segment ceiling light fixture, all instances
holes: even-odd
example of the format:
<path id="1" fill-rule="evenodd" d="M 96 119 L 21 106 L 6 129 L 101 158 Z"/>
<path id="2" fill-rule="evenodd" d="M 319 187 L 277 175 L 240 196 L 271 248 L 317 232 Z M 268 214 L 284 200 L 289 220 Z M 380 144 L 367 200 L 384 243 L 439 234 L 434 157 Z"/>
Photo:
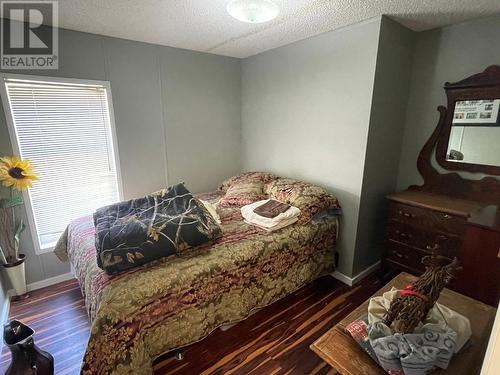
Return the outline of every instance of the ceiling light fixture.
<path id="1" fill-rule="evenodd" d="M 228 13 L 233 17 L 240 21 L 248 23 L 260 23 L 267 22 L 277 17 L 280 11 L 278 6 L 273 2 L 269 0 L 231 0 L 226 7 Z"/>

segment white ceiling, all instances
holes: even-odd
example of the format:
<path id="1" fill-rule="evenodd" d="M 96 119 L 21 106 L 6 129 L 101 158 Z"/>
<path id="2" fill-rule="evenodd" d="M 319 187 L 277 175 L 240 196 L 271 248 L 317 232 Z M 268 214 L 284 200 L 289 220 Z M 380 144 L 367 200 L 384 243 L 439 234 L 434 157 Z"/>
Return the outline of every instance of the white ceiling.
<path id="1" fill-rule="evenodd" d="M 388 15 L 410 28 L 417 31 L 426 30 L 471 19 L 500 13 L 500 0 L 292 0 L 273 0 L 281 9 L 280 15 L 274 20 L 264 24 L 247 24 L 236 20 L 227 14 L 225 8 L 229 0 L 59 0 L 60 27 L 75 30 L 164 45 L 243 58 L 324 32 L 336 29 L 384 14 Z"/>

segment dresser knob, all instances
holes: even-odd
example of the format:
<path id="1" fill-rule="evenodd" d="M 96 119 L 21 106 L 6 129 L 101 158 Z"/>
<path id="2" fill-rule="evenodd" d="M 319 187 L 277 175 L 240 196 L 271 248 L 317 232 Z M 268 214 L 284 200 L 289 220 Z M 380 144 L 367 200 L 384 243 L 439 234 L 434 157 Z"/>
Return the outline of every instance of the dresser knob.
<path id="1" fill-rule="evenodd" d="M 409 257 L 407 256 L 402 254 L 394 250 L 393 249 L 392 254 L 398 257 L 399 258 L 403 259 L 407 259 Z"/>
<path id="2" fill-rule="evenodd" d="M 414 215 L 410 213 L 400 210 L 399 211 L 398 213 L 403 216 L 410 218 L 412 218 Z"/>
<path id="3" fill-rule="evenodd" d="M 399 231 L 401 230 L 397 230 L 396 229 L 395 234 L 403 238 L 411 238 L 409 239 L 413 238 L 413 235 L 403 232 Z"/>
<path id="4" fill-rule="evenodd" d="M 430 251 L 434 251 L 439 249 L 440 247 L 440 245 L 438 244 L 434 244 L 433 246 L 429 245 L 426 246 L 426 249 Z"/>
<path id="5" fill-rule="evenodd" d="M 449 219 L 453 217 L 452 216 L 448 214 L 444 214 L 443 216 L 445 219 Z"/>

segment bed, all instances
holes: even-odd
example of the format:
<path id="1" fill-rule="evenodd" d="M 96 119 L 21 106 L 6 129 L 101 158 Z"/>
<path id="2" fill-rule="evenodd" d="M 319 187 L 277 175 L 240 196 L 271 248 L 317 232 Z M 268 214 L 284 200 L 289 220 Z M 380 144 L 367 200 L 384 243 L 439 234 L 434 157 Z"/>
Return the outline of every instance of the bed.
<path id="1" fill-rule="evenodd" d="M 91 216 L 79 218 L 70 224 L 63 237 L 65 246 L 58 248 L 58 257 L 68 257 L 81 287 L 91 324 L 91 333 L 82 366 L 82 374 L 152 374 L 152 362 L 157 356 L 200 340 L 218 327 L 243 320 L 251 314 L 293 292 L 317 278 L 334 270 L 334 251 L 337 228 L 337 220 L 323 220 L 316 224 L 298 223 L 272 233 L 243 222 L 238 205 L 218 209 L 224 236 L 193 251 L 187 251 L 114 276 L 108 275 L 96 265 L 95 230 Z M 197 196 L 214 204 L 224 194 L 219 191 Z"/>

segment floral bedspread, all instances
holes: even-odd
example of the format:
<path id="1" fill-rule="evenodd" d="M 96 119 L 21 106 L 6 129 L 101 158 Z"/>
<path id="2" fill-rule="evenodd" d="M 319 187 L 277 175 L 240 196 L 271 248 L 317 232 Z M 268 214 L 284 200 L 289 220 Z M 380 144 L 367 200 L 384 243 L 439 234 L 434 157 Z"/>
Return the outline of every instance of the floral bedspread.
<path id="1" fill-rule="evenodd" d="M 152 374 L 152 361 L 158 356 L 168 351 L 200 340 L 219 326 L 244 319 L 254 312 L 291 293 L 320 276 L 333 271 L 333 263 L 336 232 L 336 222 L 332 220 L 316 224 L 296 224 L 271 233 L 247 224 L 243 221 L 238 207 L 220 208 L 222 237 L 191 252 L 187 251 L 114 276 L 108 275 L 96 265 L 95 232 L 91 216 L 81 218 L 71 223 L 67 230 L 64 249 L 58 248 L 58 256 L 68 255 L 81 287 L 92 326 L 91 333 L 82 367 L 82 374 Z M 217 192 L 198 196 L 213 203 L 221 197 Z"/>

